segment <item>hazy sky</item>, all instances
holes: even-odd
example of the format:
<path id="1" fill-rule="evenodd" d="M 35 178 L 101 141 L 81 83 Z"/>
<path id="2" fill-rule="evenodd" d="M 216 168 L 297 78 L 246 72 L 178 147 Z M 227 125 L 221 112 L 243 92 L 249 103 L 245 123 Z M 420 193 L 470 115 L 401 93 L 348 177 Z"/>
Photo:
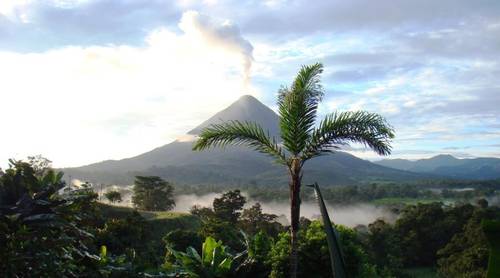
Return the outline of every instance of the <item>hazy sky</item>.
<path id="1" fill-rule="evenodd" d="M 396 129 L 397 135 L 393 157 L 414 158 L 427 157 L 440 153 L 450 153 L 461 157 L 500 156 L 500 1 L 415 0 L 411 1 L 374 0 L 326 1 L 248 1 L 72 0 L 0 0 L 0 115 L 1 121 L 0 165 L 5 167 L 7 158 L 41 154 L 54 161 L 55 166 L 76 166 L 106 159 L 117 159 L 133 156 L 170 142 L 245 94 L 251 94 L 273 108 L 278 87 L 289 83 L 301 65 L 319 61 L 325 64 L 323 81 L 327 94 L 321 112 L 362 109 L 383 114 Z M 374 160 L 375 155 L 355 149 L 354 154 Z"/>

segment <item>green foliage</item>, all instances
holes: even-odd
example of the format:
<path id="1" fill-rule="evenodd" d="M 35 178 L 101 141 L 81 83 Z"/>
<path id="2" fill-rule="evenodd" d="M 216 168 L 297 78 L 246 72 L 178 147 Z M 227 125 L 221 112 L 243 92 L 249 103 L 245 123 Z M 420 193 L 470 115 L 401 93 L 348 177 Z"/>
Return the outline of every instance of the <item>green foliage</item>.
<path id="1" fill-rule="evenodd" d="M 201 224 L 200 220 L 196 217 L 191 215 L 185 214 L 176 214 L 168 217 L 164 217 L 161 215 L 158 217 L 146 220 L 151 233 L 151 237 L 148 241 L 154 241 L 158 249 L 163 249 L 163 237 L 170 232 L 175 230 L 180 229 L 186 232 L 190 232 L 191 231 L 196 232 L 200 230 Z M 157 250 L 158 252 L 162 252 L 164 250 Z"/>
<path id="2" fill-rule="evenodd" d="M 394 227 L 383 220 L 380 219 L 368 225 L 369 231 L 367 239 L 367 248 L 377 267 L 381 276 L 384 277 L 401 277 L 403 269 L 402 249 L 405 246 L 401 246 L 399 237 Z"/>
<path id="3" fill-rule="evenodd" d="M 261 230 L 268 231 L 271 235 L 275 235 L 282 230 L 282 226 L 274 220 L 278 217 L 276 215 L 262 213 L 261 204 L 255 204 L 251 208 L 241 211 L 246 202 L 246 198 L 242 196 L 239 190 L 224 192 L 220 198 L 215 198 L 213 202 L 213 209 L 211 208 L 194 206 L 191 210 L 191 214 L 199 217 L 202 223 L 199 233 L 202 238 L 211 237 L 222 241 L 233 249 L 240 250 L 245 247 L 242 245 L 243 239 L 239 230 L 240 229 L 252 235 Z"/>
<path id="4" fill-rule="evenodd" d="M 376 221 L 368 226 L 368 232 L 365 238 L 367 249 L 376 264 L 379 275 L 386 277 L 404 277 L 405 273 L 410 273 L 402 268 L 419 269 L 431 269 L 438 266 L 438 273 L 443 277 L 484 277 L 486 270 L 488 247 L 485 237 L 480 225 L 481 220 L 488 219 L 497 219 L 500 214 L 500 210 L 495 207 L 473 206 L 469 204 L 464 204 L 452 206 L 445 206 L 441 203 L 432 203 L 430 204 L 420 204 L 407 206 L 402 212 L 395 224 L 391 225 L 381 220 Z"/>
<path id="5" fill-rule="evenodd" d="M 278 93 L 278 107 L 280 131 L 284 146 L 294 157 L 298 156 L 306 147 L 306 145 L 314 126 L 316 118 L 317 108 L 324 94 L 320 81 L 320 76 L 323 71 L 323 66 L 319 63 L 308 66 L 303 66 L 297 75 L 290 88 L 282 87 Z"/>
<path id="6" fill-rule="evenodd" d="M 491 220 L 483 220 L 481 223 L 484 232 L 488 240 L 490 248 L 490 252 L 488 264 L 487 277 L 491 278 L 500 276 L 500 220 L 495 221 Z"/>
<path id="7" fill-rule="evenodd" d="M 172 264 L 168 262 L 164 265 L 165 269 L 182 277 L 215 277 L 229 277 L 233 268 L 234 257 L 227 251 L 227 247 L 223 245 L 221 241 L 217 241 L 211 237 L 207 237 L 202 246 L 201 256 L 194 248 L 190 247 L 187 248 L 186 252 L 175 251 L 172 247 L 167 245 L 167 249 L 175 258 L 175 262 Z"/>
<path id="8" fill-rule="evenodd" d="M 120 192 L 116 191 L 109 191 L 104 194 L 105 198 L 112 203 L 118 202 L 118 203 L 122 201 L 122 197 Z"/>
<path id="9" fill-rule="evenodd" d="M 282 226 L 276 221 L 279 216 L 272 214 L 263 213 L 260 203 L 255 203 L 253 206 L 247 209 L 244 209 L 241 215 L 239 225 L 243 231 L 251 235 L 253 235 L 259 232 L 263 232 L 274 237 L 282 230 Z"/>
<path id="10" fill-rule="evenodd" d="M 438 263 L 438 271 L 442 276 L 449 277 L 485 277 L 489 251 L 488 242 L 480 224 L 483 219 L 494 219 L 499 217 L 498 212 L 488 209 L 477 208 L 469 218 L 464 227 L 463 231 L 454 235 L 450 242 L 445 245 L 438 253 L 439 258 Z"/>
<path id="11" fill-rule="evenodd" d="M 108 219 L 103 228 L 99 230 L 96 236 L 98 245 L 104 245 L 114 253 L 121 254 L 130 249 L 138 249 L 146 245 L 150 230 L 146 221 L 138 212 L 135 211 L 124 218 L 118 219 Z"/>
<path id="12" fill-rule="evenodd" d="M 385 155 L 390 154 L 391 150 L 390 140 L 394 138 L 394 131 L 384 118 L 379 115 L 363 111 L 355 112 L 337 112 L 328 115 L 320 122 L 319 126 L 311 135 L 307 150 L 304 153 L 304 159 L 308 159 L 326 152 L 331 152 L 333 148 L 346 142 L 353 142 L 363 144 L 381 155 Z"/>
<path id="13" fill-rule="evenodd" d="M 277 223 L 275 215 L 263 213 L 259 203 L 243 210 L 246 200 L 239 190 L 227 192 L 215 200 L 212 208 L 193 208 L 191 215 L 168 212 L 137 211 L 96 203 L 97 195 L 89 187 L 76 190 L 63 190 L 62 174 L 44 166 L 48 161 L 31 162 L 11 161 L 11 167 L 0 176 L 0 192 L 2 199 L 0 206 L 0 273 L 7 277 L 163 277 L 167 275 L 178 277 L 286 277 L 290 274 L 289 261 L 291 247 L 289 234 Z M 499 220 L 500 214 L 498 207 L 488 207 L 486 200 L 479 200 L 476 206 L 465 204 L 447 206 L 440 203 L 409 205 L 402 209 L 398 219 L 393 225 L 379 219 L 366 227 L 359 227 L 355 230 L 340 226 L 336 226 L 349 277 L 407 277 L 421 273 L 433 278 L 431 269 L 437 267 L 441 277 L 485 277 L 489 251 L 494 254 L 498 236 L 496 232 L 484 232 L 480 223 L 488 219 Z M 327 239 L 322 223 L 301 218 L 300 223 L 302 229 L 298 235 L 299 274 L 303 277 L 331 277 Z M 344 198 L 368 200 L 371 196 L 403 195 L 419 197 L 430 193 L 414 186 L 369 185 L 363 187 L 325 188 L 324 195 L 340 195 Z M 489 183 L 478 189 L 478 194 L 491 194 Z M 269 191 L 265 193 L 276 197 L 280 191 Z M 491 249 L 486 236 L 492 237 Z M 168 246 L 165 259 L 164 243 Z M 11 199 L 20 195 L 20 200 Z M 206 238 L 204 245 L 200 238 Z"/>
<path id="14" fill-rule="evenodd" d="M 299 259 L 300 263 L 298 273 L 300 277 L 332 277 L 332 271 L 330 265 L 330 257 L 323 225 L 318 221 L 312 221 L 310 225 L 299 232 Z M 375 267 L 371 262 L 369 255 L 364 251 L 364 247 L 358 238 L 354 230 L 341 226 L 337 226 L 341 243 L 342 251 L 345 257 L 347 272 L 350 277 L 372 277 L 376 276 L 376 271 Z M 288 233 L 281 233 L 269 253 L 267 264 L 271 266 L 272 271 L 270 277 L 288 277 L 288 272 L 289 268 L 288 263 L 290 244 L 290 237 Z"/>
<path id="15" fill-rule="evenodd" d="M 62 173 L 58 173 L 49 168 L 51 162 L 39 156 L 30 158 L 28 162 L 10 160 L 10 166 L 0 178 L 0 194 L 1 198 L 0 217 L 0 272 L 8 277 L 52 277 L 57 275 L 65 277 L 84 276 L 92 277 L 96 273 L 98 259 L 93 241 L 93 234 L 98 217 L 94 206 L 97 195 L 87 188 L 74 191 L 64 191 L 61 195 L 57 192 L 65 185 L 62 179 Z"/>
<path id="16" fill-rule="evenodd" d="M 240 263 L 240 265 L 237 270 L 239 277 L 268 277 L 270 273 L 270 270 L 266 264 L 267 258 L 272 246 L 273 240 L 265 233 L 261 231 L 253 236 L 249 236 L 243 233 L 245 240 L 245 244 L 246 248 L 245 252 L 247 256 L 244 261 Z"/>
<path id="17" fill-rule="evenodd" d="M 433 266 L 436 261 L 436 252 L 443 247 L 450 241 L 454 234 L 458 233 L 472 214 L 475 208 L 471 205 L 466 205 L 450 208 L 444 208 L 442 203 L 420 204 L 408 206 L 402 211 L 400 218 L 396 221 L 395 226 L 396 231 L 401 241 L 399 245 L 403 246 L 402 251 L 402 256 L 405 266 L 411 267 L 426 266 Z"/>
<path id="18" fill-rule="evenodd" d="M 185 250 L 191 246 L 197 248 L 201 247 L 202 243 L 199 234 L 193 231 L 189 231 L 178 229 L 170 232 L 166 234 L 163 238 L 165 244 L 175 250 Z M 200 249 L 196 251 L 201 251 Z"/>
<path id="19" fill-rule="evenodd" d="M 429 267 L 420 267 L 416 268 L 413 268 L 405 269 L 404 273 L 400 275 L 405 275 L 403 276 L 381 276 L 384 277 L 401 277 L 422 278 L 437 278 L 439 277 L 437 273 L 436 272 L 435 268 Z"/>
<path id="20" fill-rule="evenodd" d="M 327 209 L 318 184 L 311 185 L 314 189 L 318 204 L 321 214 L 329 250 L 331 265 L 334 278 L 342 278 L 346 277 L 346 267 L 345 263 L 339 242 L 338 234 L 334 227 L 331 223 Z"/>
<path id="21" fill-rule="evenodd" d="M 170 274 L 179 277 L 237 277 L 242 278 L 246 277 L 251 278 L 263 277 L 268 277 L 269 273 L 269 269 L 264 263 L 268 253 L 271 247 L 272 241 L 265 233 L 259 233 L 252 237 L 242 233 L 244 240 L 245 250 L 236 254 L 231 252 L 229 247 L 222 244 L 222 241 L 217 241 L 211 237 L 207 237 L 202 245 L 200 254 L 196 248 L 190 246 L 186 248 L 186 252 L 180 252 L 169 243 L 167 245 L 167 259 L 163 266 Z"/>
<path id="22" fill-rule="evenodd" d="M 153 176 L 136 176 L 134 184 L 134 194 L 132 198 L 132 202 L 136 208 L 144 210 L 157 211 L 171 210 L 175 206 L 175 202 L 173 198 L 173 186 L 159 177 Z"/>
<path id="23" fill-rule="evenodd" d="M 52 169 L 44 169 L 38 168 L 36 171 L 31 164 L 23 161 L 9 160 L 9 167 L 4 174 L 0 176 L 0 205 L 13 205 L 25 194 L 32 196 L 36 193 L 48 188 L 59 189 L 65 185 L 62 179 L 62 172 L 57 173 Z M 42 167 L 39 164 L 38 167 Z"/>
<path id="24" fill-rule="evenodd" d="M 163 263 L 165 240 L 167 234 L 181 228 L 184 235 L 189 235 L 195 233 L 199 227 L 198 219 L 189 215 L 177 214 L 168 216 L 159 213 L 153 216 L 148 213 L 143 217 L 140 212 L 128 209 L 126 213 L 114 214 L 109 212 L 109 210 L 118 210 L 118 207 L 106 207 L 106 215 L 114 215 L 107 220 L 103 228 L 96 233 L 96 245 L 103 245 L 107 246 L 108 250 L 114 254 L 136 254 L 133 258 L 131 262 L 138 270 L 144 271 L 148 269 L 154 269 Z M 176 240 L 180 240 L 179 236 Z"/>
<path id="25" fill-rule="evenodd" d="M 270 266 L 271 270 L 270 277 L 274 278 L 283 277 L 287 277 L 289 273 L 289 256 L 291 248 L 290 247 L 290 241 L 291 235 L 287 232 L 281 232 L 278 236 L 269 252 L 268 257 L 266 263 Z"/>
<path id="26" fill-rule="evenodd" d="M 241 250 L 243 248 L 241 235 L 240 234 L 234 225 L 229 222 L 220 220 L 216 217 L 212 217 L 202 221 L 202 225 L 199 231 L 200 237 L 213 237 L 224 242 L 233 249 L 237 250 Z"/>
<path id="27" fill-rule="evenodd" d="M 246 202 L 246 197 L 242 196 L 239 190 L 235 190 L 233 191 L 229 191 L 225 193 L 219 198 L 215 198 L 213 202 L 213 208 L 215 215 L 223 221 L 226 221 L 232 224 L 236 224 L 237 221 L 241 213 L 242 208 Z"/>
<path id="28" fill-rule="evenodd" d="M 125 254 L 118 256 L 113 256 L 107 251 L 107 247 L 103 245 L 101 248 L 99 256 L 99 272 L 100 276 L 108 278 L 129 278 L 140 277 L 142 273 L 137 270 L 135 266 L 131 262 L 135 257 L 135 253 Z"/>
<path id="29" fill-rule="evenodd" d="M 270 138 L 268 133 L 265 132 L 258 124 L 251 122 L 230 121 L 222 124 L 215 124 L 203 130 L 200 135 L 199 139 L 192 149 L 202 151 L 211 147 L 224 147 L 230 144 L 235 145 L 246 145 L 260 152 L 273 156 L 279 163 L 284 164 L 286 163 L 286 159 L 285 154 L 275 138 Z"/>
<path id="30" fill-rule="evenodd" d="M 338 232 L 340 243 L 345 260 L 346 268 L 346 272 L 348 275 L 348 277 L 372 277 L 376 276 L 376 268 L 368 254 L 366 248 L 360 240 L 356 233 L 353 229 L 340 225 L 335 225 Z"/>

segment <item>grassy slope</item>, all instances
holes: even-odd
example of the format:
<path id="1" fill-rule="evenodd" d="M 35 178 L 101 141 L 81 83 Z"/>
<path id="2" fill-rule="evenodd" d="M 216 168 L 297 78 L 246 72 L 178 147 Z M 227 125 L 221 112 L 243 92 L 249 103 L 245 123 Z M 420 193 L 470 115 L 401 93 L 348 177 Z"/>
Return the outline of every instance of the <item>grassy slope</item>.
<path id="1" fill-rule="evenodd" d="M 153 239 L 159 240 L 169 232 L 176 229 L 189 230 L 196 231 L 200 225 L 199 219 L 195 216 L 185 213 L 161 211 L 162 212 L 142 211 L 138 211 L 146 220 L 150 221 L 152 232 L 153 230 Z M 99 203 L 98 205 L 101 209 L 103 216 L 111 218 L 123 218 L 130 214 L 135 210 L 132 208 L 115 206 Z"/>

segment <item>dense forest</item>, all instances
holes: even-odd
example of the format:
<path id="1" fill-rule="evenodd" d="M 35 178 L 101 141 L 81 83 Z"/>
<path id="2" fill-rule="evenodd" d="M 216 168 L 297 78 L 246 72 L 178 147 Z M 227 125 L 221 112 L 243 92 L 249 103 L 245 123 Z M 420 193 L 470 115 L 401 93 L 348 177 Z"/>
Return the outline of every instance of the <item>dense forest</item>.
<path id="1" fill-rule="evenodd" d="M 290 228 L 277 222 L 278 216 L 263 212 L 259 203 L 249 203 L 239 190 L 224 191 L 209 207 L 194 206 L 189 214 L 171 213 L 166 211 L 175 206 L 174 195 L 184 190 L 156 177 L 137 177 L 134 189 L 134 202 L 136 209 L 116 207 L 99 203 L 97 194 L 89 186 L 71 190 L 62 180 L 62 174 L 51 169 L 46 162 L 35 159 L 27 162 L 10 160 L 10 167 L 0 174 L 0 271 L 4 277 L 265 277 L 287 277 L 289 269 Z M 361 225 L 351 228 L 336 224 L 348 277 L 419 277 L 422 272 L 436 273 L 441 277 L 485 277 L 490 249 L 481 221 L 500 218 L 500 209 L 483 198 L 477 198 L 474 203 L 459 202 L 447 204 L 440 202 L 419 203 L 402 206 L 398 211 L 397 221 L 391 223 L 380 219 L 368 225 Z M 299 265 L 297 274 L 301 277 L 332 277 L 328 249 L 322 222 L 301 217 L 298 248 Z M 385 197 L 401 192 L 409 196 L 421 196 L 417 188 L 391 185 L 374 186 L 324 189 L 324 194 L 332 200 L 344 190 L 342 197 L 365 201 L 368 196 L 378 195 Z M 491 194 L 486 185 L 476 193 L 480 196 Z"/>

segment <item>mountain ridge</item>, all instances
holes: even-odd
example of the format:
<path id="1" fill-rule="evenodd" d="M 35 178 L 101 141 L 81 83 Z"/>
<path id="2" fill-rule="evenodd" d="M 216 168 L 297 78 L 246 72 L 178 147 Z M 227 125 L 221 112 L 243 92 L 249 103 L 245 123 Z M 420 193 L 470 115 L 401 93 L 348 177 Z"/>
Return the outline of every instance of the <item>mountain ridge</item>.
<path id="1" fill-rule="evenodd" d="M 156 175 L 179 184 L 238 184 L 249 183 L 286 185 L 288 181 L 288 175 L 283 167 L 273 163 L 273 159 L 265 155 L 243 147 L 228 147 L 224 149 L 213 149 L 201 152 L 192 152 L 193 142 L 176 141 L 170 143 L 136 156 L 119 160 L 108 160 L 79 167 L 62 169 L 70 177 L 100 183 L 129 184 L 133 181 L 134 175 Z M 427 177 L 428 176 L 385 167 L 356 157 L 347 153 L 338 151 L 330 155 L 319 157 L 308 162 L 305 166 L 305 182 L 318 182 L 325 185 L 354 184 L 371 181 L 402 181 Z M 206 126 L 232 120 L 257 122 L 272 135 L 279 136 L 279 119 L 276 113 L 252 96 L 243 96 L 226 108 L 220 111 L 187 133 L 192 136 L 196 136 Z"/>
<path id="2" fill-rule="evenodd" d="M 384 159 L 373 163 L 390 168 L 418 173 L 434 174 L 452 178 L 463 179 L 495 179 L 500 178 L 500 159 L 491 157 L 466 158 L 460 159 L 448 154 L 441 154 L 429 158 L 416 160 L 396 159 Z"/>

